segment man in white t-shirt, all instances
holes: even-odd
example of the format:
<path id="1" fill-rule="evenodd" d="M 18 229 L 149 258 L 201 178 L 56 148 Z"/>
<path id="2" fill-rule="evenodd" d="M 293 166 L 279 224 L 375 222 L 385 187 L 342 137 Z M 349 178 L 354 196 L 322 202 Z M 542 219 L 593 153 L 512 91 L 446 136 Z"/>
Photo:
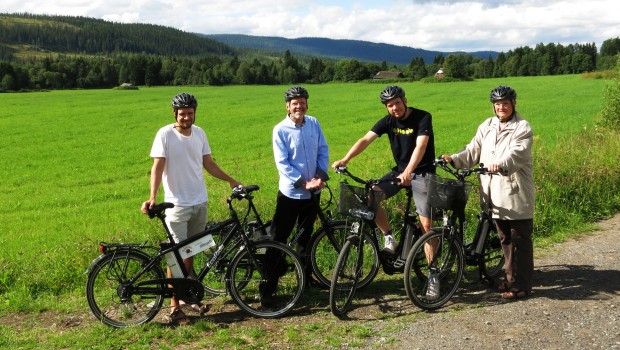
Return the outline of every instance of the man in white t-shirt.
<path id="1" fill-rule="evenodd" d="M 146 214 L 155 203 L 160 184 L 164 186 L 164 201 L 173 203 L 176 207 L 166 210 L 166 221 L 176 242 L 186 239 L 204 230 L 207 220 L 207 202 L 208 198 L 204 178 L 203 167 L 212 176 L 230 183 L 231 189 L 241 184 L 222 170 L 213 159 L 206 135 L 203 129 L 194 125 L 197 100 L 193 95 L 186 93 L 180 93 L 172 99 L 173 112 L 176 122 L 163 127 L 158 131 L 152 146 L 150 155 L 154 161 L 151 171 L 150 186 L 150 198 L 142 204 L 141 211 Z M 188 319 L 180 308 L 178 300 L 173 296 L 171 300 L 171 319 L 176 322 L 187 323 Z M 185 268 L 190 274 L 194 274 L 193 263 L 193 256 L 184 260 Z M 168 277 L 171 277 L 171 272 L 168 268 Z"/>

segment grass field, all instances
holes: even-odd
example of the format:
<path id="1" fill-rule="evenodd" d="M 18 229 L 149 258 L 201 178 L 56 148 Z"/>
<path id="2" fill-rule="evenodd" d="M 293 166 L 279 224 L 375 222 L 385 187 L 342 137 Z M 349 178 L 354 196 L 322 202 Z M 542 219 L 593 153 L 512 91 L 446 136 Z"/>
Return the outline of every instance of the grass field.
<path id="1" fill-rule="evenodd" d="M 90 90 L 11 94 L 0 94 L 2 134 L 0 141 L 0 191 L 3 205 L 0 220 L 0 312 L 56 309 L 86 308 L 86 300 L 80 300 L 85 278 L 82 273 L 97 253 L 96 246 L 99 241 L 154 241 L 163 237 L 162 228 L 139 212 L 140 203 L 148 198 L 149 171 L 152 163 L 149 152 L 156 130 L 173 121 L 169 100 L 178 92 L 185 91 L 195 94 L 199 101 L 196 124 L 205 129 L 216 161 L 222 168 L 245 184 L 261 185 L 255 200 L 265 218 L 272 216 L 277 188 L 277 176 L 271 148 L 271 130 L 285 115 L 283 93 L 289 86 L 231 86 L 226 87 L 162 87 L 133 90 Z M 437 154 L 455 152 L 470 140 L 481 121 L 492 114 L 488 93 L 495 86 L 508 83 L 519 92 L 517 109 L 531 124 L 535 132 L 534 157 L 547 160 L 551 156 L 558 167 L 546 167 L 550 174 L 535 173 L 537 178 L 548 177 L 571 164 L 575 154 L 610 152 L 617 168 L 618 141 L 597 146 L 592 138 L 583 139 L 584 131 L 595 129 L 596 116 L 601 107 L 605 80 L 583 79 L 577 75 L 564 76 L 496 79 L 444 84 L 403 83 L 410 105 L 427 110 L 433 115 Z M 377 98 L 384 84 L 348 84 L 306 85 L 310 93 L 309 114 L 319 118 L 330 147 L 330 162 L 340 158 L 386 111 Z M 389 169 L 393 162 L 387 141 L 380 139 L 348 165 L 352 170 L 365 177 L 378 177 Z M 229 192 L 228 184 L 207 176 L 210 221 L 225 218 L 225 199 Z M 610 176 L 618 190 L 617 170 L 599 176 Z M 62 302 L 65 296 L 83 303 L 78 305 Z M 538 196 L 538 206 L 548 197 L 544 194 Z M 576 226 L 583 223 L 579 218 L 568 222 Z M 618 199 L 617 192 L 603 200 Z M 601 209 L 601 216 L 609 211 L 609 207 Z M 554 196 L 566 196 L 558 189 Z M 564 215 L 550 211 L 544 215 Z"/>

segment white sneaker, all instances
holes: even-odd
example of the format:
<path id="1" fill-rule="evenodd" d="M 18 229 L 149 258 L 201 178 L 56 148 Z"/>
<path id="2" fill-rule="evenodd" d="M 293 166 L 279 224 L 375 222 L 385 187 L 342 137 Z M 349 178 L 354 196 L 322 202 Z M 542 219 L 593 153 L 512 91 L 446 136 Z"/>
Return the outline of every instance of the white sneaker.
<path id="1" fill-rule="evenodd" d="M 440 283 L 438 273 L 432 270 L 429 274 L 428 279 L 428 283 L 426 295 L 426 298 L 433 301 L 438 299 L 440 294 Z"/>
<path id="2" fill-rule="evenodd" d="M 390 235 L 386 235 L 385 237 L 384 235 L 385 242 L 385 246 L 383 250 L 388 253 L 390 254 L 394 254 L 396 250 L 397 246 L 397 244 L 394 238 Z"/>

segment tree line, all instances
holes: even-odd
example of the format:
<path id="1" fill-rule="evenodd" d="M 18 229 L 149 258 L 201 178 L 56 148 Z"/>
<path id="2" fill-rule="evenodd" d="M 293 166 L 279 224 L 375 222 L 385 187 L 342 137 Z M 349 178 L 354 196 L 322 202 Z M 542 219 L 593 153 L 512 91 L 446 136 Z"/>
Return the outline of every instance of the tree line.
<path id="1" fill-rule="evenodd" d="M 603 43 L 599 53 L 594 43 L 564 45 L 556 44 L 538 44 L 535 48 L 522 47 L 485 59 L 467 54 L 438 55 L 429 64 L 421 57 L 412 57 L 409 65 L 396 65 L 385 62 L 364 62 L 354 59 L 337 60 L 317 57 L 295 56 L 288 51 L 271 54 L 248 50 L 237 50 L 197 35 L 154 25 L 109 25 L 99 20 L 71 17 L 54 17 L 55 22 L 44 16 L 24 15 L 17 17 L 2 17 L 0 45 L 0 91 L 12 91 L 40 89 L 109 88 L 125 83 L 141 86 L 260 84 L 264 85 L 279 84 L 341 82 L 356 82 L 371 79 L 379 71 L 399 71 L 404 79 L 417 80 L 432 78 L 441 67 L 447 77 L 456 80 L 518 76 L 533 76 L 571 74 L 611 69 L 620 50 L 620 38 L 608 39 Z M 6 43 L 18 43 L 29 46 L 36 54 L 16 58 L 14 47 Z M 36 18 L 35 25 L 27 22 Z"/>

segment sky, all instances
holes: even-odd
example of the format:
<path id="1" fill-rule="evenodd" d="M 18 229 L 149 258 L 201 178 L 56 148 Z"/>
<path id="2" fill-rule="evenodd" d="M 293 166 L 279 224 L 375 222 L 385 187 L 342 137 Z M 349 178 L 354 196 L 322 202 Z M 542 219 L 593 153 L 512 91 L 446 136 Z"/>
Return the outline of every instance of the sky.
<path id="1" fill-rule="evenodd" d="M 620 17 L 617 12 L 620 5 L 617 0 L 371 0 L 313 0 L 301 1 L 259 0 L 40 0 L 1 0 L 0 13 L 28 13 L 92 17 L 114 22 L 155 24 L 201 34 L 240 34 L 291 38 L 312 37 L 359 40 L 446 52 L 455 51 L 492 51 L 505 52 L 519 47 L 553 43 L 565 45 L 579 43 L 595 43 L 599 50 L 604 40 L 620 37 Z"/>

